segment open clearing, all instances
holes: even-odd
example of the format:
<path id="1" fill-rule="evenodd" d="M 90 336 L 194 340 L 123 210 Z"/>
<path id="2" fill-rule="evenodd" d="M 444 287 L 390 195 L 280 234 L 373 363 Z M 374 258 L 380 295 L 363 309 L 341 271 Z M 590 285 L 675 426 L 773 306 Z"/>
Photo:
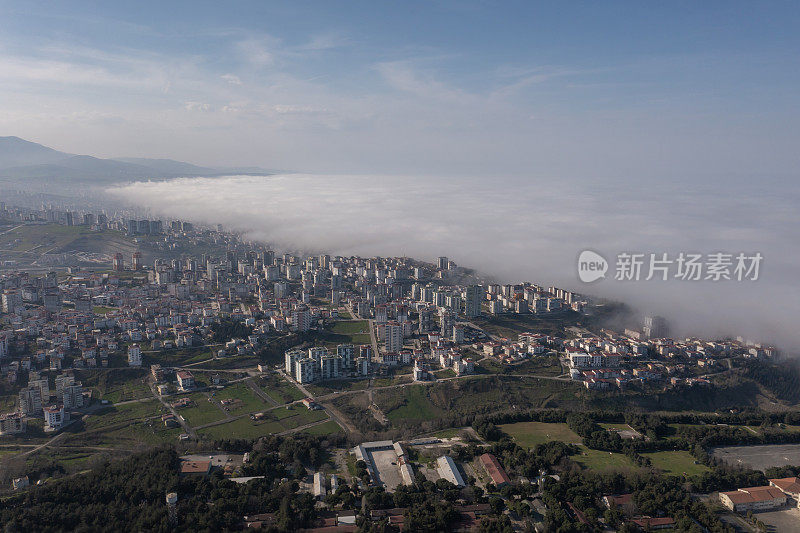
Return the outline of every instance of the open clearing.
<path id="1" fill-rule="evenodd" d="M 532 447 L 550 441 L 558 441 L 577 444 L 582 442 L 580 437 L 576 434 L 564 423 L 522 422 L 518 423 L 499 425 L 500 429 L 511 436 L 520 446 L 527 447 Z"/>
<path id="2" fill-rule="evenodd" d="M 685 474 L 689 476 L 698 475 L 710 470 L 705 465 L 697 463 L 695 458 L 687 451 L 659 451 L 661 452 L 642 453 L 641 455 L 650 459 L 653 467 L 661 470 L 668 475 L 681 475 Z"/>
<path id="3" fill-rule="evenodd" d="M 587 469 L 599 471 L 610 471 L 629 470 L 637 468 L 628 457 L 622 454 L 591 449 L 581 446 L 578 454 L 571 456 L 571 458 L 583 467 Z"/>

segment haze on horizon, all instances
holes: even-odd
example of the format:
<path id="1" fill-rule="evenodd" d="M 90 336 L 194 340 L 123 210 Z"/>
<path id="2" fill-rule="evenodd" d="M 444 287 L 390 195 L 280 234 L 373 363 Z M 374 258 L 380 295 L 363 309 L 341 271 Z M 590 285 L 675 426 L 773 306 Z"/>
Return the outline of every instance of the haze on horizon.
<path id="1" fill-rule="evenodd" d="M 689 2 L 660 5 L 621 1 L 592 5 L 440 1 L 376 4 L 367 2 L 239 3 L 234 11 L 209 2 L 55 5 L 33 2 L 18 5 L 0 1 L 0 135 L 14 135 L 70 153 L 109 157 L 171 158 L 209 166 L 257 166 L 296 172 L 274 178 L 187 179 L 113 187 L 109 194 L 154 213 L 222 223 L 265 240 L 344 253 L 448 255 L 499 277 L 574 283 L 574 260 L 580 249 L 662 251 L 760 251 L 766 255 L 764 277 L 754 285 L 597 286 L 599 292 L 629 300 L 644 310 L 666 313 L 687 332 L 742 333 L 796 347 L 800 304 L 794 271 L 800 257 L 796 242 L 799 152 L 800 8 L 794 3 Z"/>

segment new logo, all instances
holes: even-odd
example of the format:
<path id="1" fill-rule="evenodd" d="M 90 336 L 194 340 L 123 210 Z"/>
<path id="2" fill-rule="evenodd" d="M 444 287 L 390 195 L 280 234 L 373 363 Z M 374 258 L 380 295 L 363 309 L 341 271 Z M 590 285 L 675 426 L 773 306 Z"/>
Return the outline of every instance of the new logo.
<path id="1" fill-rule="evenodd" d="M 586 283 L 590 283 L 605 277 L 608 267 L 608 263 L 604 257 L 593 251 L 589 250 L 585 250 L 578 256 L 578 274 L 581 281 Z"/>

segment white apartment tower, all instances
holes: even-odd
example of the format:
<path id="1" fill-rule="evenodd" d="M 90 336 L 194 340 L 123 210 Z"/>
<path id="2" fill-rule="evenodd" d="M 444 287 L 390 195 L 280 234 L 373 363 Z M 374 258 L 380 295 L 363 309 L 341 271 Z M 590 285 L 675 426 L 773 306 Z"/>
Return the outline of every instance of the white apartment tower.
<path id="1" fill-rule="evenodd" d="M 396 322 L 390 322 L 386 324 L 385 337 L 385 346 L 387 353 L 397 353 L 402 349 L 403 341 L 402 326 Z"/>

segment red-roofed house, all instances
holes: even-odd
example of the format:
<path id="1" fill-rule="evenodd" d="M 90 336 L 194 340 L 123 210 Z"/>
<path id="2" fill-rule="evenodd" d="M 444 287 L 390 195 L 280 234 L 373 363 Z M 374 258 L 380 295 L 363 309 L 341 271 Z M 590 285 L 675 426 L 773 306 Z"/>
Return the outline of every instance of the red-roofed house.
<path id="1" fill-rule="evenodd" d="M 800 499 L 800 478 L 796 477 L 791 477 L 791 478 L 769 479 L 770 486 L 776 487 L 784 493 L 797 499 Z"/>
<path id="2" fill-rule="evenodd" d="M 738 512 L 759 511 L 777 508 L 786 504 L 787 497 L 782 491 L 775 487 L 771 486 L 762 486 L 760 487 L 741 488 L 736 491 L 722 492 L 719 496 L 721 503 L 730 509 Z"/>
<path id="3" fill-rule="evenodd" d="M 507 474 L 494 455 L 487 453 L 479 457 L 480 462 L 496 486 L 500 487 L 510 483 L 510 479 Z"/>

